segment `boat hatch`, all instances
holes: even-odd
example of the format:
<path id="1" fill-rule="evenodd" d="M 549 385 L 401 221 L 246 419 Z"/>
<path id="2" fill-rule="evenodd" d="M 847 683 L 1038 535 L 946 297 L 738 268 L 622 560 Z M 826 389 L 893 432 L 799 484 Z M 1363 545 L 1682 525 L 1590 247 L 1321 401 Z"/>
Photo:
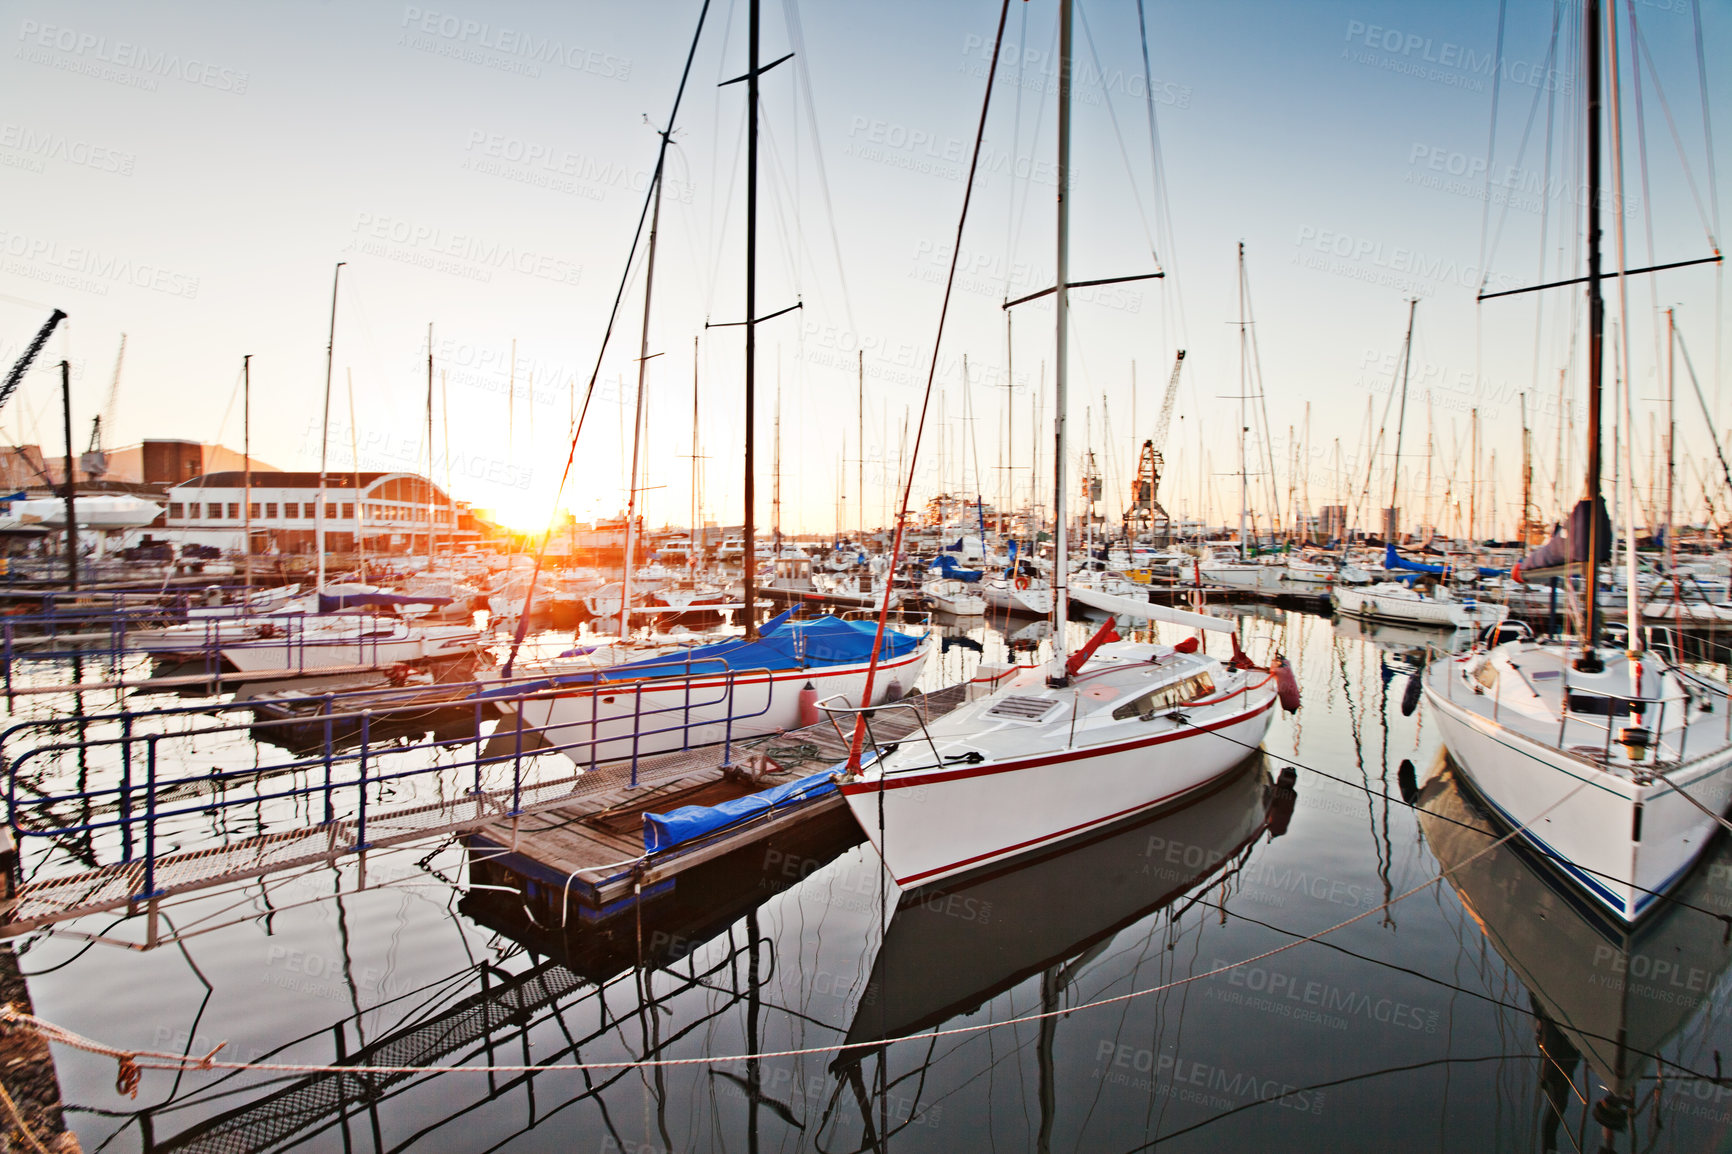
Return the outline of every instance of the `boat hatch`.
<path id="1" fill-rule="evenodd" d="M 1057 699 L 1019 696 L 1007 696 L 994 704 L 984 715 L 989 718 L 1029 723 L 1040 722 L 1061 703 Z"/>
<path id="2" fill-rule="evenodd" d="M 1135 716 L 1147 721 L 1162 710 L 1186 703 L 1214 692 L 1214 684 L 1210 674 L 1205 671 L 1150 691 L 1114 709 L 1112 716 L 1116 720 L 1125 720 Z"/>
<path id="3" fill-rule="evenodd" d="M 1630 713 L 1630 703 L 1627 699 L 1593 694 L 1572 692 L 1567 695 L 1567 709 L 1574 713 L 1598 715 L 1624 716 Z"/>

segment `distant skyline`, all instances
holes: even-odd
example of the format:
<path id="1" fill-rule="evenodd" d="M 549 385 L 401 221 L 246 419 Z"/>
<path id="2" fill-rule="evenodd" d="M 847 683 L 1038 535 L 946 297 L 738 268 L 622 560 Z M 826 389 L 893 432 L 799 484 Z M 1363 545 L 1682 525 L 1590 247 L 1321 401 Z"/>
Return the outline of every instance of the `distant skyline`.
<path id="1" fill-rule="evenodd" d="M 54 306 L 71 317 L 0 416 L 0 436 L 61 453 L 57 360 L 73 362 L 76 450 L 100 411 L 111 447 L 166 436 L 240 446 L 240 358 L 253 355 L 253 453 L 285 470 L 319 467 L 332 268 L 342 260 L 326 450 L 332 466 L 427 471 L 427 325 L 433 324 L 433 480 L 520 527 L 549 519 L 579 391 L 589 380 L 702 0 L 648 4 L 16 5 L 0 25 L 11 45 L 0 125 L 0 358 L 9 366 Z M 1237 248 L 1243 242 L 1268 436 L 1250 447 L 1254 508 L 1387 502 L 1395 387 L 1410 298 L 1419 298 L 1400 483 L 1406 525 L 1430 515 L 1452 531 L 1471 505 L 1484 532 L 1512 533 L 1518 519 L 1523 395 L 1531 424 L 1540 514 L 1566 507 L 1580 491 L 1583 320 L 1579 287 L 1476 303 L 1476 292 L 1580 275 L 1580 4 L 1508 4 L 1500 57 L 1497 3 L 1146 3 L 1147 67 L 1134 2 L 1078 4 L 1071 277 L 1082 280 L 1165 270 L 1167 277 L 1075 292 L 1071 372 L 1073 448 L 1096 453 L 1116 518 L 1179 348 L 1187 350 L 1161 494 L 1168 509 L 1220 523 L 1237 520 L 1241 377 Z M 759 526 L 771 526 L 777 385 L 781 382 L 782 524 L 795 532 L 883 523 L 925 378 L 999 9 L 998 4 L 765 4 L 763 59 L 796 54 L 763 79 L 759 314 L 804 306 L 759 326 Z M 1010 336 L 1001 302 L 1052 283 L 1057 4 L 1012 4 L 938 380 L 942 390 L 916 476 L 916 503 L 944 487 L 997 499 L 1050 488 L 1051 305 L 1018 307 Z M 703 520 L 740 521 L 741 335 L 743 303 L 744 85 L 746 5 L 712 5 L 670 154 L 649 341 L 645 516 L 653 524 L 690 520 L 693 378 L 697 375 Z M 1624 91 L 1627 256 L 1631 267 L 1708 256 L 1720 227 L 1732 23 L 1727 6 L 1645 0 L 1617 6 Z M 1723 272 L 1708 265 L 1630 280 L 1634 426 L 1609 410 L 1632 440 L 1644 503 L 1661 444 L 1664 308 L 1676 314 L 1715 420 L 1724 429 Z M 623 301 L 562 504 L 582 521 L 622 509 L 643 305 L 641 259 Z M 1711 436 L 1679 362 L 1680 512 L 1698 515 L 1720 481 Z M 859 353 L 865 374 L 865 453 L 855 430 Z M 1376 462 L 1365 453 L 1388 405 L 1390 427 Z M 1614 215 L 1607 213 L 1606 269 L 1617 267 Z M 1608 323 L 1619 322 L 1617 285 L 1607 282 Z M 121 333 L 126 357 L 109 405 Z M 1708 91 L 1698 85 L 1697 22 Z"/>

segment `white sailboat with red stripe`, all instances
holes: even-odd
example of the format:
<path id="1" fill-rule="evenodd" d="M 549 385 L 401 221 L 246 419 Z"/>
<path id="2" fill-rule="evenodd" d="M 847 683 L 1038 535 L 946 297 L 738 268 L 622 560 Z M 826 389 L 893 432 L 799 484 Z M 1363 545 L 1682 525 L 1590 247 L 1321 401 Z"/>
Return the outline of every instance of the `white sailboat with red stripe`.
<path id="1" fill-rule="evenodd" d="M 1227 663 L 1201 652 L 1193 639 L 1174 646 L 1117 641 L 1109 621 L 1093 643 L 1070 659 L 1071 675 L 1054 685 L 1046 667 L 1017 667 L 1004 674 L 993 693 L 945 715 L 842 781 L 843 796 L 900 887 L 918 886 L 1004 861 L 1186 800 L 1204 791 L 1257 750 L 1270 724 L 1278 695 L 1279 670 L 1257 668 L 1241 657 Z"/>

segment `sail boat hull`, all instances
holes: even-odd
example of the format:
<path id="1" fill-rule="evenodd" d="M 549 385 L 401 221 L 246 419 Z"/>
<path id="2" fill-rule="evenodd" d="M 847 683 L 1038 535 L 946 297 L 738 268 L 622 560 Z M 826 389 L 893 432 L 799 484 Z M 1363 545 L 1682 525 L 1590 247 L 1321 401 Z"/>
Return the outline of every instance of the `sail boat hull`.
<path id="1" fill-rule="evenodd" d="M 909 887 L 943 880 L 1041 851 L 1055 844 L 1184 802 L 1209 789 L 1260 746 L 1272 718 L 1274 689 L 1260 685 L 1238 695 L 1230 709 L 1200 710 L 1188 720 L 1125 739 L 1124 731 L 1095 742 L 1062 740 L 1057 747 L 975 765 L 944 765 L 927 772 L 893 773 L 883 787 L 878 776 L 842 782 L 843 797 L 877 847 L 898 886 Z M 1024 744 L 1042 744 L 1037 738 L 1053 735 L 1031 733 Z"/>
<path id="2" fill-rule="evenodd" d="M 1608 771 L 1587 757 L 1527 736 L 1451 698 L 1443 679 L 1454 676 L 1447 661 L 1437 663 L 1427 675 L 1425 691 L 1448 751 L 1473 791 L 1526 843 L 1623 924 L 1637 923 L 1684 876 L 1718 829 L 1716 820 L 1678 793 L 1684 791 L 1715 813 L 1724 813 L 1732 802 L 1732 749 L 1723 748 L 1680 767 L 1668 767 L 1665 774 L 1678 788 L 1656 781 L 1642 785 L 1627 775 Z"/>

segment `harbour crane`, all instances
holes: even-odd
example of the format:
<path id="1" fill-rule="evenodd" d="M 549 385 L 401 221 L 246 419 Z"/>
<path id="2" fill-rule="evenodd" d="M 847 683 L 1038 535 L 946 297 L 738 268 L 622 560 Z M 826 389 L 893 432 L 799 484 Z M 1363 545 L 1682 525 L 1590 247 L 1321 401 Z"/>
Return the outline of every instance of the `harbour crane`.
<path id="1" fill-rule="evenodd" d="M 1178 349 L 1159 414 L 1154 435 L 1143 443 L 1131 496 L 1131 504 L 1124 517 L 1127 536 L 1140 532 L 1152 534 L 1156 521 L 1170 527 L 1171 518 L 1158 501 L 1158 488 L 1164 466 L 1163 448 L 1169 433 L 1183 364 L 1186 354 L 1185 349 Z"/>
<path id="2" fill-rule="evenodd" d="M 61 320 L 67 316 L 63 311 L 56 309 L 35 336 L 0 385 L 0 408 L 9 400 L 20 382 Z"/>

